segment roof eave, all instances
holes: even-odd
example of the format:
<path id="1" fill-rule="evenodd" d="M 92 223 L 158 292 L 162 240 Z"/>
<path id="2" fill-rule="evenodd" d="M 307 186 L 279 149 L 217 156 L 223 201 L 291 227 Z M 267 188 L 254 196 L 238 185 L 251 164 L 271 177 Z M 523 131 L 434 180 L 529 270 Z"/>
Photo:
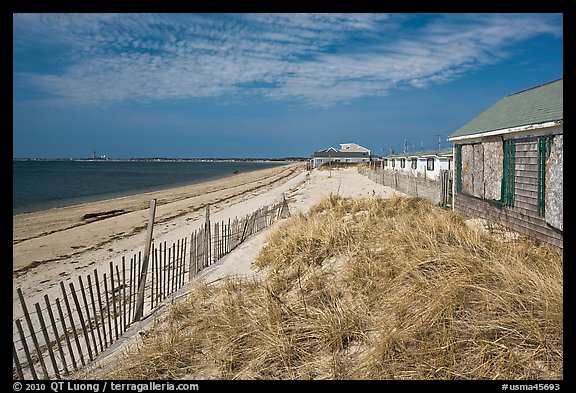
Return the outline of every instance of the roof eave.
<path id="1" fill-rule="evenodd" d="M 563 120 L 555 120 L 551 121 L 542 123 L 532 124 L 514 127 L 477 133 L 458 136 L 452 137 L 448 137 L 447 140 L 453 142 L 469 139 L 494 136 L 499 135 L 519 132 L 551 127 L 563 124 Z"/>

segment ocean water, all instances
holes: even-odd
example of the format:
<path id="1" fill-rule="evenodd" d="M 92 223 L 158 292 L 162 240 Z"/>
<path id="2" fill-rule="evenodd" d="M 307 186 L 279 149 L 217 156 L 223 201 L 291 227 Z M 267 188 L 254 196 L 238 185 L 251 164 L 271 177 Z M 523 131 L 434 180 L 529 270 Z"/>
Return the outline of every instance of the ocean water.
<path id="1" fill-rule="evenodd" d="M 237 172 L 248 172 L 283 165 L 287 162 L 258 162 L 254 161 L 222 162 L 160 161 L 118 161 L 28 160 L 24 161 L 14 160 L 13 165 L 13 215 L 30 212 L 129 195 L 209 181 L 230 176 Z"/>

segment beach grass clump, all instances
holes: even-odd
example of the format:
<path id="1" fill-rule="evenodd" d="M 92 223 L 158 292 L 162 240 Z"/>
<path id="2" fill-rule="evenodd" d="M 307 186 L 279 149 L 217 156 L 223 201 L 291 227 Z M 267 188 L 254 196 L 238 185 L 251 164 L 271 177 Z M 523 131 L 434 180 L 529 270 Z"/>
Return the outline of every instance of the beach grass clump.
<path id="1" fill-rule="evenodd" d="M 324 199 L 307 214 L 294 216 L 277 227 L 253 265 L 263 273 L 260 279 L 226 279 L 219 285 L 201 285 L 193 290 L 185 301 L 174 305 L 165 318 L 157 320 L 142 336 L 142 343 L 122 357 L 121 366 L 104 377 L 114 379 L 187 379 L 206 378 L 229 379 L 563 379 L 563 289 L 562 255 L 548 246 L 538 245 L 526 238 L 504 241 L 467 225 L 462 215 L 439 208 L 419 198 L 406 197 L 349 199 L 332 195 Z"/>

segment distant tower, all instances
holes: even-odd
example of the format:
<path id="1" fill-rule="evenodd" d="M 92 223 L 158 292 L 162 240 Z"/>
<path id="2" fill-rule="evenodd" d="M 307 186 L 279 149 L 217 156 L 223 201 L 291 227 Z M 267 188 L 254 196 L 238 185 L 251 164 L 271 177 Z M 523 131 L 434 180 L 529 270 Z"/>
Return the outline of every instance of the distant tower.
<path id="1" fill-rule="evenodd" d="M 96 159 L 96 153 L 94 149 L 93 154 L 93 159 Z"/>
<path id="2" fill-rule="evenodd" d="M 441 148 L 441 134 L 438 133 L 438 134 L 435 135 L 438 137 L 438 150 L 442 149 Z"/>

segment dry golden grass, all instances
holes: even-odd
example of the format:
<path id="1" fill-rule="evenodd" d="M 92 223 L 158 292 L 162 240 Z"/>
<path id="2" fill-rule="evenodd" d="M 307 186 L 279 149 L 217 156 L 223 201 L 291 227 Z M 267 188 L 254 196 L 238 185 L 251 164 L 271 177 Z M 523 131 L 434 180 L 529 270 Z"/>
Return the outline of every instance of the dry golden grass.
<path id="1" fill-rule="evenodd" d="M 102 377 L 112 379 L 189 379 L 206 378 L 229 379 L 563 379 L 563 292 L 562 255 L 545 246 L 538 246 L 524 238 L 507 243 L 468 227 L 461 216 L 434 206 L 419 198 L 367 199 L 348 199 L 332 196 L 325 199 L 307 215 L 294 216 L 276 230 L 254 264 L 265 273 L 263 281 L 229 279 L 216 286 L 201 285 L 192 292 L 187 300 L 172 307 L 168 315 L 147 331 L 139 348 L 124 355 L 115 371 Z"/>

